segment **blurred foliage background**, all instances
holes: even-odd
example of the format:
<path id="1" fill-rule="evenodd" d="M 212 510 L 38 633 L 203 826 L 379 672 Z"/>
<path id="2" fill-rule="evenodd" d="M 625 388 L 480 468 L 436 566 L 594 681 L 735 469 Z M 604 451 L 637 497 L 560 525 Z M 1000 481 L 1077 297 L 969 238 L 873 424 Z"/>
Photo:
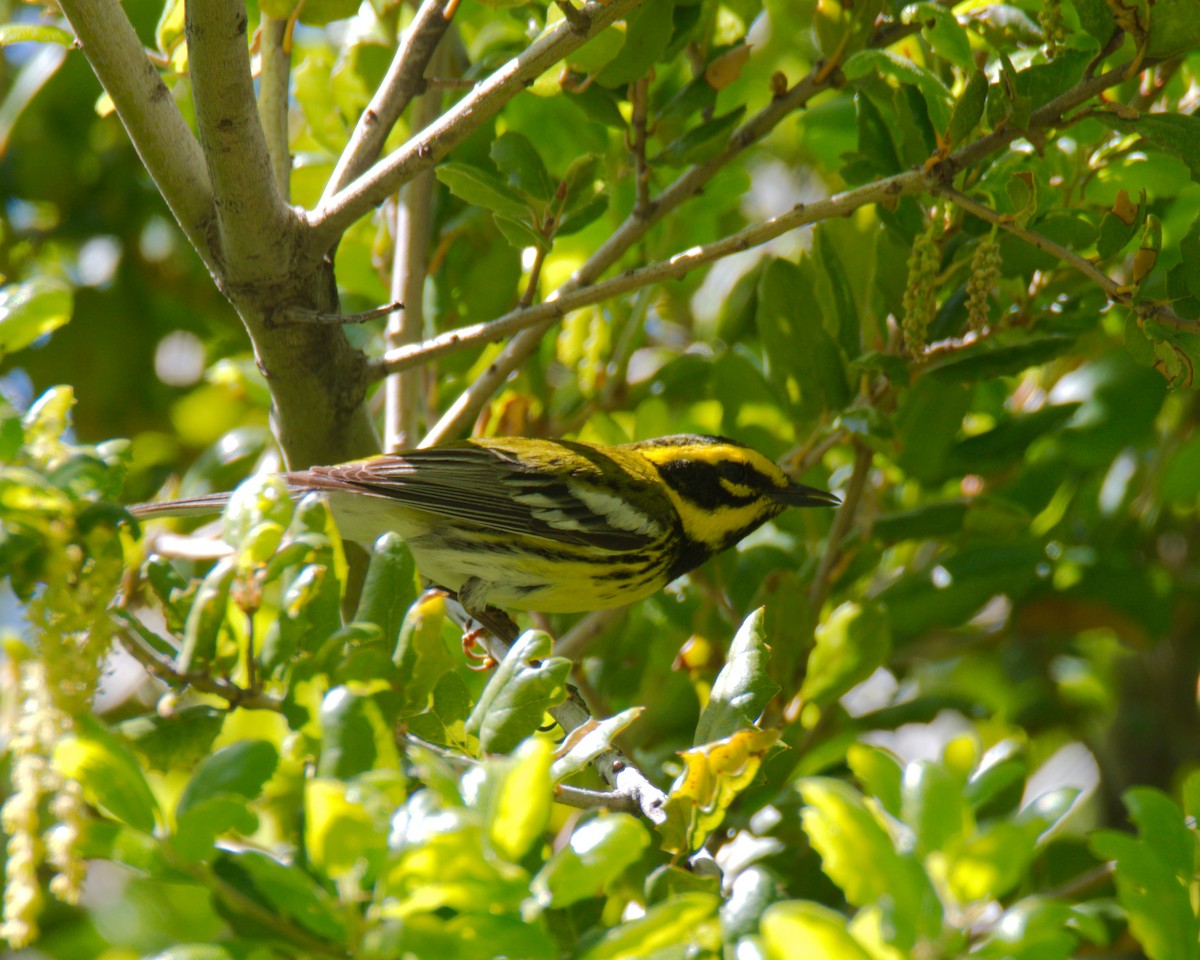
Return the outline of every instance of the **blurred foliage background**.
<path id="1" fill-rule="evenodd" d="M 415 179 L 340 236 L 333 265 L 343 312 L 390 303 L 406 264 L 419 263 L 416 342 L 539 304 L 612 251 L 610 277 L 645 268 L 625 289 L 570 311 L 513 363 L 502 342 L 444 351 L 415 367 L 395 396 L 374 378 L 364 399 L 387 444 L 460 433 L 564 436 L 609 443 L 692 430 L 740 438 L 846 501 L 837 513 L 793 512 L 661 594 L 618 614 L 525 619 L 536 674 L 471 672 L 439 600 L 419 599 L 407 550 L 390 538 L 377 545 L 360 597 L 324 507 L 272 499 L 271 395 L 238 317 L 178 228 L 60 14 L 9 2 L 0 29 L 0 537 L 7 943 L 29 957 L 724 957 L 817 958 L 1146 956 L 1159 960 L 1200 956 L 1197 886 L 1200 434 L 1193 372 L 1200 334 L 1200 5 L 1194 0 L 905 3 L 774 0 L 646 0 L 480 122 L 426 177 Z M 291 65 L 287 118 L 291 203 L 312 210 L 415 13 L 403 3 L 249 4 L 254 70 L 266 24 L 284 22 Z M 464 0 L 427 73 L 435 79 L 387 138 L 393 151 L 564 16 L 562 5 Z M 612 738 L 671 796 L 666 823 L 552 803 L 552 783 L 599 788 L 585 747 L 540 728 L 568 673 Z M 223 522 L 233 558 L 214 565 L 163 539 L 155 556 L 116 504 L 228 488 L 254 474 Z M 126 1 L 124 10 L 188 124 L 196 124 L 181 2 Z M 346 327 L 344 336 L 373 359 L 398 345 L 379 319 Z M 676 255 L 735 237 L 703 270 L 675 270 Z M 494 363 L 512 374 L 480 390 Z"/>

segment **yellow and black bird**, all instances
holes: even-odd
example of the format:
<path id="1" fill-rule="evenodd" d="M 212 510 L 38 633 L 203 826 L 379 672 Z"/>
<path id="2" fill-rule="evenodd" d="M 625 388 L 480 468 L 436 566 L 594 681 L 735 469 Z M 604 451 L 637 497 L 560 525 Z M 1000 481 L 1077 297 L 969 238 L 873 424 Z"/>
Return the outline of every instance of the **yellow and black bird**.
<path id="1" fill-rule="evenodd" d="M 383 532 L 394 531 L 408 543 L 419 572 L 433 584 L 455 592 L 468 611 L 482 611 L 486 606 L 557 613 L 588 611 L 623 605 L 644 598 L 728 548 L 790 507 L 838 505 L 839 499 L 828 492 L 793 482 L 771 459 L 733 440 L 711 436 L 677 435 L 614 446 L 531 438 L 476 439 L 283 474 L 296 498 L 315 491 L 326 496 L 342 536 L 370 547 Z M 135 517 L 215 513 L 229 500 L 228 492 L 133 507 Z"/>

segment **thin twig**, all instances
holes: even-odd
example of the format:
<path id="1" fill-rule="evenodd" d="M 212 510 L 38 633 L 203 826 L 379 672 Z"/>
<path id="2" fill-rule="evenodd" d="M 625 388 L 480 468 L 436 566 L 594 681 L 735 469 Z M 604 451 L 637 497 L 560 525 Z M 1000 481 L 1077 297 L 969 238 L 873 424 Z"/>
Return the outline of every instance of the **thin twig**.
<path id="1" fill-rule="evenodd" d="M 977 200 L 949 187 L 940 187 L 938 192 L 972 215 L 1001 228 L 1032 246 L 1064 262 L 1099 286 L 1111 300 L 1136 312 L 1139 316 L 1148 317 L 1164 326 L 1193 333 L 1200 333 L 1200 323 L 1180 317 L 1167 305 L 1134 300 L 1133 290 L 1118 283 L 1098 268 L 1089 260 L 1048 238 L 1024 227 Z"/>
<path id="2" fill-rule="evenodd" d="M 583 33 L 588 30 L 590 23 L 589 17 L 578 8 L 575 7 L 571 0 L 555 0 L 555 3 L 563 14 L 565 20 L 578 32 Z"/>
<path id="3" fill-rule="evenodd" d="M 540 245 L 536 248 L 533 262 L 530 269 L 528 282 L 518 304 L 518 309 L 527 309 L 531 306 L 536 295 L 541 273 L 547 252 L 547 248 Z"/>
<path id="4" fill-rule="evenodd" d="M 359 119 L 345 149 L 340 156 L 319 203 L 318 208 L 325 206 L 335 194 L 367 170 L 378 157 L 391 130 L 414 96 L 420 93 L 424 84 L 423 74 L 451 22 L 458 0 L 425 0 L 419 8 L 395 53 L 387 74 Z M 425 124 L 414 124 L 414 129 L 422 129 Z"/>
<path id="5" fill-rule="evenodd" d="M 580 659 L 588 650 L 593 642 L 601 636 L 607 628 L 625 616 L 629 608 L 625 606 L 593 611 L 582 618 L 558 638 L 554 647 L 555 654 L 574 660 Z"/>
<path id="6" fill-rule="evenodd" d="M 268 710 L 282 712 L 282 701 L 259 691 L 240 687 L 235 684 L 200 671 L 184 672 L 177 670 L 173 662 L 159 653 L 134 634 L 125 629 L 118 629 L 117 635 L 125 649 L 151 674 L 174 688 L 190 687 L 200 692 L 214 695 L 225 701 L 232 707 Z"/>
<path id="7" fill-rule="evenodd" d="M 648 78 L 644 77 L 630 84 L 629 92 L 631 105 L 631 134 L 630 147 L 635 163 L 635 183 L 636 197 L 632 215 L 644 219 L 650 215 L 650 205 L 649 186 L 650 172 L 647 162 L 647 138 Z"/>
<path id="8" fill-rule="evenodd" d="M 387 353 L 372 372 L 372 379 L 379 379 L 391 372 L 475 345 L 491 342 L 547 322 L 552 323 L 570 312 L 649 285 L 680 278 L 693 270 L 730 255 L 753 248 L 792 230 L 824 220 L 847 215 L 862 206 L 925 191 L 929 187 L 924 171 L 913 170 L 865 185 L 823 200 L 798 205 L 786 213 L 708 244 L 694 247 L 668 258 L 597 283 L 586 285 L 565 285 L 540 304 L 514 310 L 492 321 L 460 328 L 406 349 Z"/>
<path id="9" fill-rule="evenodd" d="M 308 217 L 310 231 L 306 242 L 312 259 L 319 260 L 337 241 L 348 227 L 383 201 L 392 193 L 423 170 L 431 168 L 511 99 L 549 68 L 577 49 L 598 32 L 635 9 L 643 0 L 591 0 L 582 10 L 590 19 L 589 31 L 580 34 L 565 19 L 549 29 L 517 56 L 501 67 L 441 117 L 320 205 Z"/>
<path id="10" fill-rule="evenodd" d="M 406 309 L 406 303 L 394 299 L 391 303 L 365 311 L 354 313 L 324 313 L 299 307 L 292 307 L 285 313 L 285 321 L 303 324 L 353 325 L 387 317 L 392 314 Z"/>
<path id="11" fill-rule="evenodd" d="M 628 794 L 616 790 L 608 791 L 599 791 L 562 784 L 557 784 L 554 789 L 554 800 L 561 804 L 579 809 L 605 809 L 633 813 L 640 813 L 635 799 Z"/>
<path id="12" fill-rule="evenodd" d="M 219 875 L 211 866 L 183 860 L 177 856 L 172 855 L 168 858 L 173 867 L 191 875 L 202 885 L 210 889 L 217 898 L 224 901 L 233 911 L 235 916 L 241 916 L 249 919 L 308 953 L 332 958 L 346 958 L 348 954 L 342 945 L 329 941 L 309 931 L 295 921 L 278 910 L 268 907 Z"/>
<path id="13" fill-rule="evenodd" d="M 435 183 L 432 170 L 426 170 L 409 183 L 397 194 L 391 284 L 392 295 L 408 304 L 404 313 L 389 316 L 385 342 L 389 350 L 420 341 L 425 327 L 424 290 L 428 271 Z M 386 383 L 384 450 L 395 451 L 416 443 L 420 425 L 421 403 L 421 375 L 417 369 L 394 374 Z M 414 110 L 413 127 L 423 128 L 436 119 L 442 108 L 441 93 L 431 92 L 421 95 Z M 450 59 L 443 44 L 431 62 L 435 69 L 447 69 Z"/>
<path id="14" fill-rule="evenodd" d="M 814 616 L 818 616 L 829 592 L 831 574 L 841 554 L 841 543 L 854 523 L 873 460 L 873 452 L 866 445 L 859 443 L 856 447 L 855 463 L 842 504 L 835 516 L 818 567 L 809 591 L 809 601 Z"/>

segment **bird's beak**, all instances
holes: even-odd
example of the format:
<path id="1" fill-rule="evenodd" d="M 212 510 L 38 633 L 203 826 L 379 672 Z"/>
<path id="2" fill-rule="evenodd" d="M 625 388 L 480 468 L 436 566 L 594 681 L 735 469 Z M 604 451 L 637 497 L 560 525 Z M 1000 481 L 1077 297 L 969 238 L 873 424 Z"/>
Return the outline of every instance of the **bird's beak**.
<path id="1" fill-rule="evenodd" d="M 769 496 L 778 503 L 790 507 L 827 506 L 837 506 L 841 504 L 841 499 L 832 493 L 798 483 L 793 483 L 787 487 L 771 491 Z"/>

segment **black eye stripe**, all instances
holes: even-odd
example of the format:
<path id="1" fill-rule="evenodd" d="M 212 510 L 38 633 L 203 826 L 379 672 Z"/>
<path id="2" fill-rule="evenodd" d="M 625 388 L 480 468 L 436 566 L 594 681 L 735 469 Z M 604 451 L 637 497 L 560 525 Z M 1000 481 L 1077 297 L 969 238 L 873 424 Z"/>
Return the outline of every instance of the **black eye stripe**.
<path id="1" fill-rule="evenodd" d="M 656 465 L 660 475 L 670 487 L 687 500 L 703 509 L 712 510 L 722 507 L 743 506 L 757 501 L 761 498 L 757 490 L 770 486 L 769 480 L 748 464 L 726 461 L 716 464 L 693 460 L 677 459 Z M 722 479 L 739 485 L 751 487 L 751 493 L 744 495 L 736 495 L 721 484 Z"/>

